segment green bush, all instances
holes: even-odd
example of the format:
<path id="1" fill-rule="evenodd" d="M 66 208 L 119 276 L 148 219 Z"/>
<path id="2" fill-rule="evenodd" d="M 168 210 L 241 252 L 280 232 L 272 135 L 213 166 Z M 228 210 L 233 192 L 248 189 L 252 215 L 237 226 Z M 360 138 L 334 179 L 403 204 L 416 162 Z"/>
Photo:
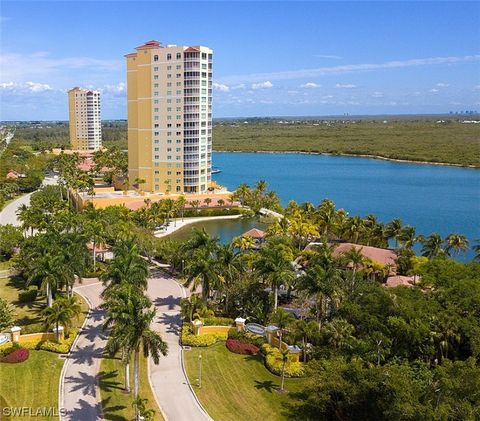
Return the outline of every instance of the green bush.
<path id="1" fill-rule="evenodd" d="M 22 326 L 21 325 L 22 330 L 21 333 L 24 334 L 36 333 L 43 332 L 45 329 L 45 325 L 42 323 L 34 323 Z"/>
<path id="2" fill-rule="evenodd" d="M 204 324 L 204 326 L 231 326 L 234 324 L 234 320 L 230 318 L 220 317 L 206 317 L 201 319 Z"/>
<path id="3" fill-rule="evenodd" d="M 16 343 L 8 342 L 8 343 L 1 345 L 0 346 L 0 357 L 2 357 L 6 356 L 17 349 L 21 348 L 20 347 L 20 345 Z"/>
<path id="4" fill-rule="evenodd" d="M 68 338 L 66 338 L 63 342 L 59 343 L 52 341 L 48 340 L 34 341 L 22 343 L 22 347 L 28 349 L 41 350 L 58 353 L 68 353 L 74 341 L 77 334 L 77 330 L 72 330 Z"/>
<path id="5" fill-rule="evenodd" d="M 283 364 L 280 350 L 267 344 L 263 344 L 261 348 L 261 352 L 265 355 L 265 364 L 268 370 L 277 375 L 282 375 L 282 366 Z M 285 366 L 285 377 L 301 377 L 305 374 L 304 363 L 299 362 L 288 361 Z"/>
<path id="6" fill-rule="evenodd" d="M 182 345 L 186 346 L 199 347 L 205 347 L 210 346 L 221 340 L 227 340 L 227 333 L 218 333 L 204 334 L 197 336 L 193 335 L 192 328 L 187 324 L 182 325 L 182 334 L 181 341 Z"/>
<path id="7" fill-rule="evenodd" d="M 18 301 L 22 303 L 30 303 L 35 301 L 37 297 L 38 293 L 38 289 L 30 289 L 30 290 L 18 293 Z"/>
<path id="8" fill-rule="evenodd" d="M 248 343 L 253 344 L 259 348 L 260 348 L 266 343 L 266 339 L 264 337 L 247 332 L 239 332 L 235 330 L 232 329 L 229 333 L 228 338 L 235 339 L 239 340 L 244 343 Z"/>
<path id="9" fill-rule="evenodd" d="M 198 217 L 219 216 L 236 215 L 243 214 L 243 209 L 236 207 L 230 208 L 208 208 L 204 209 L 200 208 L 197 210 L 189 208 L 184 211 L 184 217 Z"/>

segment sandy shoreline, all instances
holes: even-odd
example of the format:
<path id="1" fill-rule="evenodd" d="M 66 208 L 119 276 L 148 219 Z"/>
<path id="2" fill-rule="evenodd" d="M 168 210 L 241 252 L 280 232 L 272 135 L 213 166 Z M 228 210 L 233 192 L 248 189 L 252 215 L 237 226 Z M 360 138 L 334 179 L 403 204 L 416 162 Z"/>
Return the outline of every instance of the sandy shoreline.
<path id="1" fill-rule="evenodd" d="M 365 154 L 354 154 L 340 153 L 336 154 L 332 153 L 312 152 L 300 151 L 262 151 L 264 150 L 255 151 L 223 150 L 215 150 L 212 152 L 221 153 L 254 153 L 277 154 L 289 154 L 312 155 L 334 156 L 343 157 L 354 157 L 371 159 L 375 159 L 394 162 L 399 163 L 407 163 L 425 165 L 445 166 L 462 168 L 473 169 L 480 169 L 480 167 L 472 165 L 465 165 L 461 164 L 437 162 L 425 161 L 419 161 L 404 159 L 399 159 L 386 157 L 382 156 Z"/>
<path id="2" fill-rule="evenodd" d="M 210 217 L 190 217 L 182 219 L 180 218 L 171 219 L 169 225 L 165 231 L 157 231 L 154 233 L 155 237 L 160 238 L 167 236 L 180 229 L 188 225 L 199 222 L 206 221 L 228 219 L 239 219 L 244 215 L 240 214 L 238 215 L 212 216 Z"/>

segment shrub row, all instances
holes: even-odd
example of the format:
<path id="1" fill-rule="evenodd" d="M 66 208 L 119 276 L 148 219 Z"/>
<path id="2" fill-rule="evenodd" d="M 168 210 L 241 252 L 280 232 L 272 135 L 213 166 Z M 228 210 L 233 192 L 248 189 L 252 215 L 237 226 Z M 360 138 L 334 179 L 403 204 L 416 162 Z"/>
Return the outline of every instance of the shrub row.
<path id="1" fill-rule="evenodd" d="M 229 332 L 228 336 L 229 338 L 238 340 L 244 343 L 249 343 L 254 345 L 259 348 L 266 343 L 266 339 L 264 337 L 247 332 L 239 332 L 233 329 Z"/>
<path id="2" fill-rule="evenodd" d="M 230 318 L 222 317 L 206 317 L 201 319 L 204 324 L 204 326 L 231 326 L 234 324 L 234 320 Z"/>
<path id="3" fill-rule="evenodd" d="M 7 356 L 9 354 L 15 350 L 21 348 L 19 347 L 21 346 L 16 343 L 8 342 L 0 346 L 0 358 Z"/>
<path id="4" fill-rule="evenodd" d="M 236 339 L 227 339 L 226 342 L 226 346 L 230 352 L 237 353 L 235 354 L 250 355 L 254 355 L 258 353 L 259 352 L 259 348 L 253 344 L 249 343 L 246 343 Z"/>
<path id="5" fill-rule="evenodd" d="M 54 341 L 46 340 L 27 342 L 22 344 L 22 346 L 28 349 L 41 350 L 58 353 L 68 353 L 74 341 L 77 334 L 77 330 L 72 330 L 68 338 L 66 338 L 63 342 L 59 343 Z"/>
<path id="6" fill-rule="evenodd" d="M 214 344 L 218 341 L 227 339 L 227 333 L 217 333 L 203 334 L 198 336 L 194 335 L 191 328 L 187 323 L 182 326 L 182 334 L 181 341 L 182 345 L 196 347 L 205 347 L 210 346 Z"/>
<path id="7" fill-rule="evenodd" d="M 264 344 L 261 348 L 262 352 L 265 356 L 265 364 L 268 370 L 277 375 L 282 375 L 282 367 L 283 365 L 281 353 L 279 349 L 268 344 Z M 285 377 L 302 377 L 304 374 L 304 364 L 300 362 L 294 362 L 290 360 L 285 366 Z"/>
<path id="8" fill-rule="evenodd" d="M 18 363 L 26 361 L 29 357 L 29 350 L 25 348 L 17 348 L 19 349 L 15 349 L 7 355 L 1 358 L 0 361 L 4 363 Z"/>
<path id="9" fill-rule="evenodd" d="M 38 291 L 37 289 L 30 289 L 30 290 L 18 293 L 18 301 L 22 303 L 31 303 L 35 301 L 37 297 Z"/>
<path id="10" fill-rule="evenodd" d="M 237 207 L 231 208 L 211 208 L 201 209 L 201 208 L 197 210 L 189 208 L 184 211 L 184 217 L 189 217 L 212 216 L 218 216 L 237 215 L 242 213 L 241 209 Z"/>

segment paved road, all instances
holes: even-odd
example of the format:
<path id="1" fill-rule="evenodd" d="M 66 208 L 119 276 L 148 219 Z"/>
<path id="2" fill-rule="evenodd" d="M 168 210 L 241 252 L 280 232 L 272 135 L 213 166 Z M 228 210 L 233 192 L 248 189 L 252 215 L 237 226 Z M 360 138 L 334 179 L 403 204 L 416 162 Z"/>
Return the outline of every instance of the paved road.
<path id="1" fill-rule="evenodd" d="M 72 350 L 71 355 L 66 361 L 62 371 L 60 396 L 58 405 L 66 411 L 66 415 L 61 417 L 61 420 L 70 421 L 94 421 L 103 419 L 100 391 L 98 385 L 101 359 L 107 338 L 103 333 L 101 328 L 104 318 L 104 312 L 99 307 L 102 301 L 100 297 L 103 286 L 97 279 L 83 281 L 82 285 L 77 285 L 73 290 L 85 298 L 91 306 L 90 312 L 85 325 L 80 333 Z"/>
<path id="2" fill-rule="evenodd" d="M 30 201 L 30 198 L 33 193 L 30 193 L 20 197 L 7 205 L 0 213 L 0 225 L 11 224 L 15 226 L 19 226 L 22 224 L 18 219 L 16 214 L 17 210 L 22 204 L 29 205 Z M 57 179 L 46 177 L 43 182 L 43 185 L 53 185 L 57 184 Z"/>
<path id="3" fill-rule="evenodd" d="M 182 351 L 179 343 L 181 322 L 179 302 L 185 296 L 186 292 L 175 280 L 161 275 L 161 272 L 153 272 L 153 277 L 149 282 L 147 292 L 157 309 L 157 315 L 153 328 L 161 333 L 164 340 L 168 343 L 169 351 L 167 356 L 160 359 L 159 365 L 155 365 L 152 360 L 149 360 L 152 386 L 158 401 L 168 421 L 202 421 L 211 419 L 201 408 L 197 402 L 189 386 L 182 368 Z"/>

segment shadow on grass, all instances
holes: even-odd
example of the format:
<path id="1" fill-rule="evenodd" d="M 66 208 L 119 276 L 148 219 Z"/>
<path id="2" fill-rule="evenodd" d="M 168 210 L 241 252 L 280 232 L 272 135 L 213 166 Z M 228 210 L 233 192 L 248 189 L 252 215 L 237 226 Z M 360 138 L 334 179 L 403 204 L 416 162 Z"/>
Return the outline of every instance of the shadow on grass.
<path id="1" fill-rule="evenodd" d="M 265 390 L 269 393 L 272 393 L 273 391 L 278 389 L 278 385 L 271 380 L 261 381 L 255 380 L 255 385 L 254 387 L 259 390 Z"/>

